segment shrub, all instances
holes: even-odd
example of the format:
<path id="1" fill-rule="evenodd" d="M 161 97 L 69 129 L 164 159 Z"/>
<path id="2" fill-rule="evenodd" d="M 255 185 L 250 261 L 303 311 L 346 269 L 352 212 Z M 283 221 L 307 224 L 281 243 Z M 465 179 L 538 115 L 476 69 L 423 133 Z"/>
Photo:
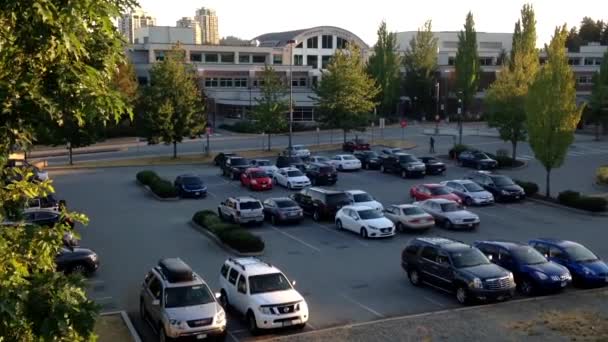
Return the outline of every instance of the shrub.
<path id="1" fill-rule="evenodd" d="M 201 226 L 206 226 L 206 225 L 208 221 L 211 217 L 215 217 L 216 218 L 218 223 L 220 222 L 219 218 L 214 211 L 210 210 L 201 210 L 203 211 L 196 212 L 193 216 L 192 220 Z"/>
<path id="2" fill-rule="evenodd" d="M 597 182 L 600 184 L 608 185 L 608 165 L 604 165 L 606 166 L 602 166 L 597 169 L 596 176 Z"/>
<path id="3" fill-rule="evenodd" d="M 466 150 L 470 150 L 471 149 L 468 145 L 460 144 L 455 144 L 449 151 L 449 157 L 452 159 L 456 159 L 459 155 L 461 153 Z"/>
<path id="4" fill-rule="evenodd" d="M 226 244 L 232 248 L 242 253 L 260 252 L 264 250 L 265 245 L 261 238 L 250 233 L 250 232 L 240 228 L 232 229 L 221 230 L 219 233 L 219 238 Z"/>
<path id="5" fill-rule="evenodd" d="M 605 199 L 600 197 L 586 196 L 581 195 L 579 192 L 571 191 L 570 190 L 559 193 L 558 197 L 558 201 L 562 204 L 571 207 L 575 208 L 589 211 L 594 212 L 600 212 L 608 210 L 608 201 Z"/>
<path id="6" fill-rule="evenodd" d="M 519 180 L 515 180 L 516 185 L 517 184 L 523 188 L 526 195 L 527 196 L 532 196 L 538 193 L 539 189 L 539 187 L 536 183 L 532 182 L 528 182 Z"/>
<path id="7" fill-rule="evenodd" d="M 565 190 L 567 191 L 560 192 L 558 195 L 557 199 L 559 203 L 569 206 L 574 206 L 574 204 L 580 197 L 580 193 L 575 191 Z"/>
<path id="8" fill-rule="evenodd" d="M 240 122 L 236 122 L 233 124 L 223 124 L 219 126 L 219 128 L 230 131 L 238 133 L 257 133 L 257 129 L 254 122 L 248 121 L 238 121 Z"/>
<path id="9" fill-rule="evenodd" d="M 150 189 L 158 196 L 162 198 L 173 198 L 178 196 L 177 190 L 175 188 L 173 184 L 169 181 L 161 178 L 158 178 L 149 185 Z"/>
<path id="10" fill-rule="evenodd" d="M 498 149 L 496 152 L 497 157 L 509 157 L 509 151 L 505 149 Z"/>
<path id="11" fill-rule="evenodd" d="M 145 185 L 149 185 L 158 179 L 159 177 L 154 171 L 148 170 L 143 170 L 145 171 L 141 171 L 136 174 L 136 179 L 141 183 Z"/>

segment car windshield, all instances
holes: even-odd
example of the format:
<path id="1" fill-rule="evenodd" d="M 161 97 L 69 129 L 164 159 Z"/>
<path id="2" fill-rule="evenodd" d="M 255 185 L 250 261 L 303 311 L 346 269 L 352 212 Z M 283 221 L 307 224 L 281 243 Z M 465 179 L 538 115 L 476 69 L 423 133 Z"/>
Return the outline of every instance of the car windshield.
<path id="1" fill-rule="evenodd" d="M 480 160 L 485 159 L 489 159 L 489 158 L 485 153 L 479 152 L 475 152 L 477 153 L 473 153 L 474 158 Z"/>
<path id="2" fill-rule="evenodd" d="M 408 215 L 408 216 L 425 214 L 425 212 L 421 209 L 417 207 L 410 207 L 406 208 L 403 208 L 403 211 L 404 215 Z"/>
<path id="3" fill-rule="evenodd" d="M 331 173 L 335 171 L 333 167 L 329 166 L 325 166 L 327 167 L 320 167 L 319 171 L 322 173 Z"/>
<path id="4" fill-rule="evenodd" d="M 537 264 L 542 264 L 547 262 L 547 259 L 535 249 L 529 246 L 521 246 L 512 250 L 513 257 L 517 260 L 522 264 L 530 265 Z"/>
<path id="5" fill-rule="evenodd" d="M 243 210 L 250 210 L 259 209 L 261 208 L 261 204 L 259 202 L 255 201 L 250 201 L 248 202 L 241 202 L 240 205 L 240 209 Z"/>
<path id="6" fill-rule="evenodd" d="M 249 163 L 247 159 L 243 158 L 235 158 L 230 160 L 231 164 L 231 165 L 235 166 L 248 165 Z"/>
<path id="7" fill-rule="evenodd" d="M 269 166 L 271 165 L 270 161 L 266 160 L 258 160 L 257 162 L 256 160 L 256 165 L 261 166 Z"/>
<path id="8" fill-rule="evenodd" d="M 285 200 L 279 200 L 275 201 L 277 207 L 282 208 L 298 207 L 297 203 L 291 200 L 287 200 L 287 199 Z"/>
<path id="9" fill-rule="evenodd" d="M 598 257 L 592 252 L 586 248 L 580 245 L 574 245 L 572 246 L 565 247 L 565 251 L 570 259 L 577 262 L 589 262 L 598 260 Z"/>
<path id="10" fill-rule="evenodd" d="M 336 194 L 331 194 L 327 195 L 327 204 L 330 205 L 336 205 L 342 203 L 347 203 L 352 202 L 346 193 L 338 193 Z"/>
<path id="11" fill-rule="evenodd" d="M 451 191 L 446 187 L 440 186 L 442 187 L 429 187 L 429 189 L 432 195 L 436 196 L 443 195 L 447 195 L 451 193 Z"/>
<path id="12" fill-rule="evenodd" d="M 449 202 L 451 203 L 443 203 L 441 204 L 441 208 L 443 212 L 453 212 L 462 210 L 462 207 L 458 204 L 454 202 Z"/>
<path id="13" fill-rule="evenodd" d="M 353 160 L 357 159 L 353 156 L 347 155 L 348 156 L 343 156 L 343 160 Z"/>
<path id="14" fill-rule="evenodd" d="M 476 183 L 466 183 L 462 184 L 467 191 L 470 192 L 478 192 L 485 191 L 481 186 Z"/>
<path id="15" fill-rule="evenodd" d="M 404 163 L 410 163 L 419 161 L 413 156 L 409 155 L 405 155 L 403 156 L 399 156 L 399 162 Z"/>
<path id="16" fill-rule="evenodd" d="M 362 193 L 353 195 L 354 203 L 365 202 L 370 202 L 374 200 L 371 195 L 370 195 L 366 193 Z"/>
<path id="17" fill-rule="evenodd" d="M 254 276 L 249 277 L 250 291 L 252 295 L 255 294 L 271 292 L 279 291 L 283 291 L 292 289 L 291 285 L 285 276 L 280 273 L 275 273 L 271 274 L 267 274 Z"/>
<path id="18" fill-rule="evenodd" d="M 368 209 L 364 210 L 358 211 L 358 213 L 361 219 L 364 220 L 368 220 L 381 218 L 383 217 L 382 213 L 376 210 L 372 209 Z"/>
<path id="19" fill-rule="evenodd" d="M 324 163 L 329 161 L 329 158 L 325 157 L 317 157 L 316 160 L 317 162 Z"/>
<path id="20" fill-rule="evenodd" d="M 267 178 L 268 176 L 265 172 L 261 171 L 254 171 L 256 172 L 252 172 L 251 175 L 252 178 Z"/>
<path id="21" fill-rule="evenodd" d="M 370 151 L 363 153 L 369 158 L 377 158 L 378 156 L 378 154 L 374 151 Z"/>
<path id="22" fill-rule="evenodd" d="M 301 150 L 305 149 L 305 147 L 300 145 L 294 145 L 293 148 L 295 150 Z"/>
<path id="23" fill-rule="evenodd" d="M 187 185 L 192 185 L 190 186 L 198 185 L 202 185 L 202 182 L 200 178 L 196 177 L 184 177 L 183 179 L 183 183 Z"/>
<path id="24" fill-rule="evenodd" d="M 172 308 L 192 306 L 208 304 L 214 302 L 214 297 L 206 285 L 199 285 L 195 286 L 175 287 L 174 288 L 170 287 L 166 289 L 166 301 L 165 308 Z"/>
<path id="25" fill-rule="evenodd" d="M 463 251 L 454 252 L 450 253 L 451 260 L 454 267 L 459 268 L 464 268 L 477 266 L 482 265 L 490 264 L 490 262 L 486 256 L 482 252 L 475 248 L 472 248 L 467 250 Z"/>
<path id="26" fill-rule="evenodd" d="M 495 185 L 500 186 L 507 186 L 516 184 L 508 177 L 504 176 L 494 176 L 496 177 L 492 177 L 492 179 Z"/>
<path id="27" fill-rule="evenodd" d="M 291 171 L 287 171 L 287 176 L 291 178 L 292 177 L 299 177 L 303 176 L 303 173 L 301 171 L 297 170 L 293 170 Z"/>

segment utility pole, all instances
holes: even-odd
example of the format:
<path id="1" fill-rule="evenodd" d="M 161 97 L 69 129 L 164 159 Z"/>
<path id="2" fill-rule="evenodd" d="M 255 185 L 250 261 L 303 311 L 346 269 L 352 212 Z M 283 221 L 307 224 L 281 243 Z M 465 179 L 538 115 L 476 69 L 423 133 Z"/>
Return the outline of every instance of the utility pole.
<path id="1" fill-rule="evenodd" d="M 462 95 L 462 91 L 459 91 L 458 94 L 458 128 L 459 140 L 459 144 L 462 144 L 462 137 L 463 129 L 462 124 L 463 106 Z"/>
<path id="2" fill-rule="evenodd" d="M 438 79 L 435 85 L 436 95 L 436 115 L 435 117 L 436 121 L 435 130 L 435 134 L 439 134 L 439 124 L 440 114 L 439 105 L 440 97 L 439 99 L 440 89 L 440 85 Z"/>
<path id="3" fill-rule="evenodd" d="M 288 155 L 291 159 L 292 155 L 292 146 L 293 124 L 293 47 L 296 42 L 295 40 L 289 40 L 288 43 L 290 46 L 290 53 L 289 72 L 290 76 L 289 79 L 290 85 L 289 108 L 289 127 L 288 148 Z"/>

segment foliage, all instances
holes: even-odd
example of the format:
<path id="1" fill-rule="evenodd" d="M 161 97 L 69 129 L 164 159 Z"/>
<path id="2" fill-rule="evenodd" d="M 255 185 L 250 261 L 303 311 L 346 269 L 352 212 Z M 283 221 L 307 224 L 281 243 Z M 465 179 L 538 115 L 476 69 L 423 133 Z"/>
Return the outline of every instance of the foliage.
<path id="1" fill-rule="evenodd" d="M 597 169 L 596 174 L 596 179 L 599 184 L 608 185 L 608 165 L 604 165 L 606 166 L 601 166 Z"/>
<path id="2" fill-rule="evenodd" d="M 536 47 L 536 22 L 533 8 L 526 4 L 521 11 L 521 19 L 516 23 L 513 38 L 513 48 L 508 64 L 503 65 L 497 79 L 490 87 L 484 101 L 488 112 L 488 126 L 497 128 L 502 140 L 511 142 L 512 148 L 512 159 L 516 159 L 518 142 L 526 139 L 527 135 L 526 126 L 526 116 L 524 106 L 526 96 L 530 85 L 534 79 L 539 67 L 538 54 Z"/>
<path id="3" fill-rule="evenodd" d="M 580 119 L 583 108 L 576 107 L 576 96 L 575 81 L 572 69 L 569 67 L 565 44 L 567 33 L 566 26 L 556 29 L 550 44 L 545 46 L 548 58 L 546 64 L 542 67 L 530 88 L 525 105 L 527 126 L 529 134 L 530 145 L 535 154 L 536 159 L 540 161 L 546 171 L 546 196 L 550 198 L 550 174 L 552 169 L 560 167 L 564 160 L 568 148 L 574 140 L 574 132 Z"/>
<path id="4" fill-rule="evenodd" d="M 378 39 L 374 49 L 374 53 L 369 59 L 367 66 L 367 72 L 373 78 L 380 89 L 376 101 L 378 104 L 378 113 L 383 116 L 393 112 L 398 104 L 399 98 L 400 74 L 401 58 L 396 51 L 397 50 L 396 33 L 387 31 L 386 23 L 382 21 L 377 32 Z"/>
<path id="5" fill-rule="evenodd" d="M 136 178 L 141 184 L 146 185 L 150 185 L 160 177 L 156 174 L 156 172 L 149 170 L 144 170 L 142 171 L 141 171 L 136 174 Z"/>
<path id="6" fill-rule="evenodd" d="M 226 245 L 242 253 L 248 253 L 263 252 L 265 245 L 262 239 L 237 225 L 230 223 L 223 223 L 219 218 L 215 212 L 207 210 L 196 212 L 191 220 L 203 228 L 208 230 L 214 234 Z"/>
<path id="7" fill-rule="evenodd" d="M 593 84 L 589 112 L 589 117 L 596 125 L 596 140 L 599 140 L 600 129 L 600 125 L 604 125 L 604 128 L 608 127 L 608 50 L 604 53 L 599 73 L 596 73 L 593 78 Z"/>
<path id="8" fill-rule="evenodd" d="M 271 66 L 265 65 L 264 69 L 261 74 L 262 85 L 260 97 L 256 98 L 256 106 L 254 107 L 252 117 L 255 121 L 254 126 L 259 133 L 263 132 L 268 134 L 268 150 L 271 150 L 271 134 L 276 134 L 285 130 L 288 126 L 288 122 L 286 119 L 286 113 L 289 109 L 289 103 L 284 99 L 287 92 L 285 85 L 279 76 Z"/>
<path id="9" fill-rule="evenodd" d="M 578 34 L 584 46 L 591 42 L 601 42 L 602 31 L 605 25 L 603 21 L 600 20 L 596 21 L 589 17 L 584 17 L 581 22 L 580 29 L 579 27 Z"/>
<path id="10" fill-rule="evenodd" d="M 346 141 L 346 132 L 353 130 L 363 130 L 367 124 L 370 113 L 376 105 L 374 101 L 379 91 L 373 80 L 365 72 L 360 50 L 354 44 L 349 46 L 349 50 L 338 50 L 324 72 L 320 84 L 314 90 L 317 103 L 319 121 L 327 126 L 342 129 L 344 133 L 344 141 Z"/>
<path id="11" fill-rule="evenodd" d="M 463 93 L 461 98 L 464 112 L 468 112 L 479 86 L 481 66 L 479 60 L 477 41 L 477 33 L 475 29 L 473 15 L 469 12 L 466 18 L 466 22 L 464 26 L 464 31 L 460 31 L 458 35 L 458 48 L 455 61 L 455 68 L 457 89 Z"/>
<path id="12" fill-rule="evenodd" d="M 125 102 L 132 104 L 136 102 L 139 95 L 138 87 L 138 83 L 133 63 L 127 60 L 119 64 L 113 75 L 112 82 L 115 89 L 120 92 Z"/>
<path id="13" fill-rule="evenodd" d="M 573 52 L 577 53 L 580 52 L 580 48 L 584 43 L 578 33 L 578 31 L 576 27 L 572 27 L 568 34 L 568 36 L 566 40 L 566 46 L 569 52 Z"/>
<path id="14" fill-rule="evenodd" d="M 432 87 L 434 87 L 434 79 L 437 68 L 437 62 L 438 40 L 432 31 L 432 23 L 430 20 L 425 23 L 423 27 L 418 29 L 417 33 L 410 42 L 403 59 L 406 74 L 404 85 L 406 95 L 413 101 L 414 110 L 421 110 L 430 112 L 433 102 L 431 92 Z"/>
<path id="15" fill-rule="evenodd" d="M 163 198 L 173 198 L 178 197 L 178 193 L 174 185 L 168 180 L 161 178 L 156 172 L 148 170 L 144 170 L 137 173 L 136 178 L 141 184 L 149 187 L 151 191 L 155 193 L 158 197 Z"/>
<path id="16" fill-rule="evenodd" d="M 537 194 L 539 190 L 539 186 L 536 184 L 537 183 L 518 180 L 514 180 L 514 182 L 524 189 L 526 196 L 532 196 Z"/>
<path id="17" fill-rule="evenodd" d="M 142 133 L 148 139 L 162 141 L 166 144 L 173 144 L 173 157 L 177 158 L 177 143 L 181 142 L 183 138 L 200 134 L 204 131 L 205 125 L 204 105 L 202 99 L 202 93 L 197 84 L 195 72 L 190 65 L 185 64 L 185 51 L 178 45 L 173 47 L 171 51 L 166 52 L 163 60 L 154 64 L 150 73 L 150 86 L 143 89 L 142 98 L 142 110 L 140 114 L 144 129 Z"/>
<path id="18" fill-rule="evenodd" d="M 575 208 L 589 211 L 594 212 L 603 212 L 608 210 L 608 201 L 605 199 L 600 197 L 586 196 L 582 195 L 578 192 L 568 190 L 559 193 L 558 198 L 558 202 L 564 205 Z"/>

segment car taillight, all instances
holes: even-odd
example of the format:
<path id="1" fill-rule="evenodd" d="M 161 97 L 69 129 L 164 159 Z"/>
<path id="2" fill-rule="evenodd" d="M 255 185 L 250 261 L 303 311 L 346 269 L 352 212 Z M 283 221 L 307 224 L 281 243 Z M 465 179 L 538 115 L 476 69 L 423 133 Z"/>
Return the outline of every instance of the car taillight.
<path id="1" fill-rule="evenodd" d="M 413 219 L 415 220 L 411 220 L 410 223 L 419 223 L 422 221 L 419 219 Z"/>

